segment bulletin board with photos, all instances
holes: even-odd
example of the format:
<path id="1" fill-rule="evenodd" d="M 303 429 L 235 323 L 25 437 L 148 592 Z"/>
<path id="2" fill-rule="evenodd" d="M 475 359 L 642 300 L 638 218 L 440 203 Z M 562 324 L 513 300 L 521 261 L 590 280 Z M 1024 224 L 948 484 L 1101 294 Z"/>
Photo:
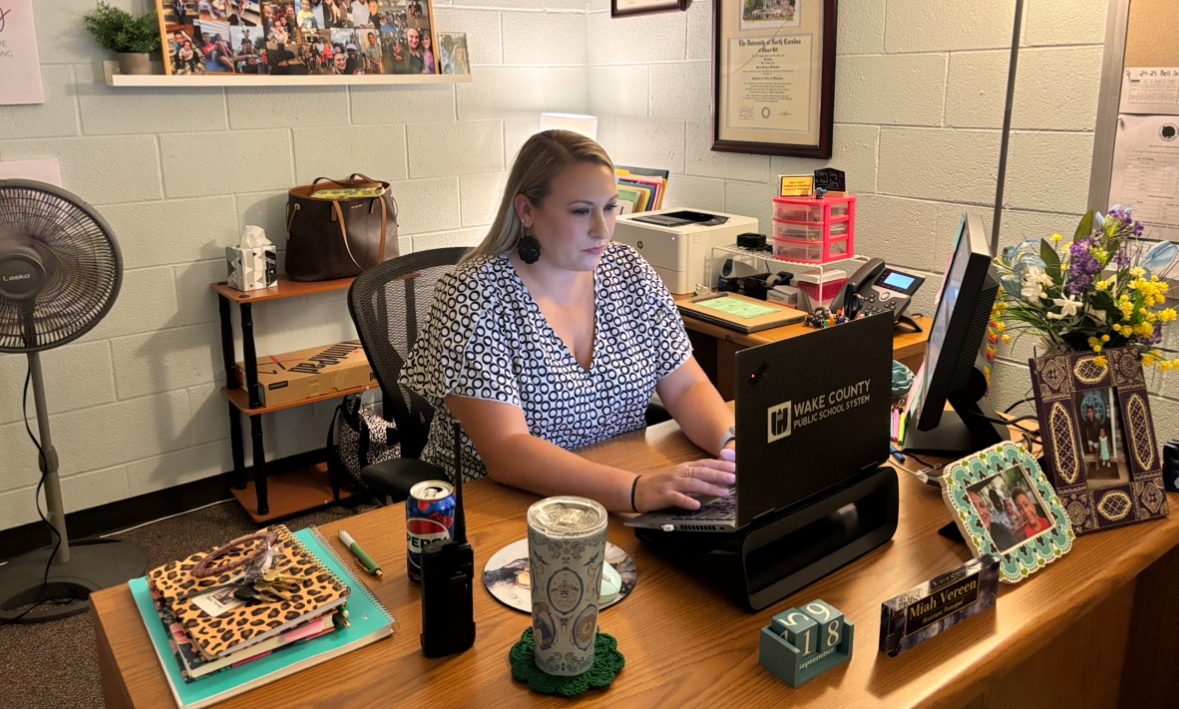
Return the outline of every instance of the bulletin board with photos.
<path id="1" fill-rule="evenodd" d="M 161 29 L 165 72 L 169 75 L 247 75 L 317 76 L 430 75 L 446 73 L 469 73 L 465 34 L 436 32 L 433 0 L 155 0 Z"/>

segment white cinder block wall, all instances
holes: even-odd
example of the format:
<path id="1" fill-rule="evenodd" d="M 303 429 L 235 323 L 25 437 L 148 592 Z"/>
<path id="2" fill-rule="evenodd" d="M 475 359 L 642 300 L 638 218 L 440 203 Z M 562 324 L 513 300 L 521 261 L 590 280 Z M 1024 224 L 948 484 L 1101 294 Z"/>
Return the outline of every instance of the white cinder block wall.
<path id="1" fill-rule="evenodd" d="M 606 0 L 589 1 L 587 64 L 590 111 L 600 116 L 600 139 L 617 162 L 664 166 L 673 172 L 667 206 L 690 206 L 756 216 L 768 232 L 777 174 L 805 174 L 828 164 L 846 171 L 849 190 L 859 195 L 856 250 L 923 273 L 927 279 L 912 307 L 930 315 L 963 211 L 979 214 L 990 232 L 1014 10 L 1011 0 L 839 0 L 833 154 L 831 161 L 712 152 L 712 31 L 714 2 L 695 0 L 686 12 L 612 21 Z M 1107 0 L 1037 0 L 1025 4 L 1001 229 L 1003 245 L 1060 232 L 1070 235 L 1086 205 L 1107 10 Z M 1031 394 L 1026 362 L 1033 344 L 1026 340 L 1012 351 L 1009 347 L 996 365 L 992 393 L 1000 409 Z M 1155 422 L 1160 440 L 1174 437 L 1179 427 L 1179 384 L 1153 378 Z"/>
<path id="2" fill-rule="evenodd" d="M 358 171 L 391 181 L 401 207 L 401 251 L 477 242 L 491 221 L 510 160 L 545 110 L 586 111 L 586 0 L 522 0 L 494 3 L 471 0 L 434 0 L 439 29 L 467 32 L 475 82 L 457 85 L 301 88 L 111 89 L 97 75 L 99 61 L 107 58 L 80 26 L 90 2 L 34 3 L 46 101 L 42 106 L 0 106 L 0 161 L 52 157 L 60 161 L 64 187 L 95 206 L 115 229 L 125 260 L 125 285 L 111 314 L 83 339 L 42 355 L 55 443 L 60 453 L 63 496 L 71 512 L 219 474 L 231 467 L 227 407 L 217 390 L 223 384 L 216 299 L 208 283 L 224 279 L 223 246 L 235 243 L 244 224 L 260 224 L 281 247 L 286 188 L 321 175 L 342 176 Z M 27 360 L 22 356 L 0 354 L 0 530 L 35 521 L 36 452 L 25 434 L 20 405 Z M 341 294 L 265 304 L 254 308 L 258 353 L 283 351 L 356 337 Z M 322 446 L 333 403 L 268 415 L 264 421 L 269 459 Z M 147 0 L 116 0 L 114 4 L 140 13 L 150 5 Z"/>
<path id="3" fill-rule="evenodd" d="M 251 222 L 280 237 L 284 188 L 293 183 L 360 170 L 392 180 L 402 207 L 402 250 L 473 243 L 490 221 L 507 165 L 543 110 L 590 111 L 601 116 L 599 139 L 618 162 L 668 167 L 674 174 L 668 203 L 755 215 L 767 226 L 776 174 L 805 173 L 827 164 L 846 170 L 850 189 L 859 195 L 858 250 L 922 272 L 928 277 L 914 308 L 929 314 L 960 215 L 967 209 L 991 222 L 1013 5 L 1009 0 L 842 0 L 839 4 L 834 150 L 831 161 L 711 152 L 712 1 L 696 0 L 688 11 L 612 20 L 606 0 L 528 0 L 481 4 L 476 0 L 434 0 L 440 28 L 468 32 L 476 81 L 454 87 L 346 87 L 322 89 L 111 90 L 95 80 L 95 64 L 103 55 L 79 27 L 85 3 L 36 3 L 47 103 L 41 107 L 0 107 L 0 160 L 57 157 L 66 186 L 100 208 L 121 237 L 127 268 L 125 289 L 112 315 L 83 340 L 44 355 L 67 509 L 78 510 L 209 476 L 230 468 L 225 406 L 216 391 L 221 384 L 216 305 L 207 283 L 224 277 L 220 250 Z M 1085 207 L 1105 24 L 1106 0 L 1038 0 L 1026 4 L 1002 230 L 1003 243 L 1070 230 Z M 19 406 L 25 360 L 4 355 L 0 370 L 0 530 L 33 521 L 34 454 L 24 435 Z M 353 336 L 345 309 L 339 300 L 323 297 L 256 307 L 259 352 L 290 349 Z M 287 455 L 319 445 L 330 410 L 327 405 L 267 417 L 268 455 Z M 1025 396 L 1029 382 L 1022 347 L 999 361 L 994 380 L 1000 406 Z M 1160 439 L 1171 437 L 1179 420 L 1179 387 L 1159 385 L 1154 404 Z"/>

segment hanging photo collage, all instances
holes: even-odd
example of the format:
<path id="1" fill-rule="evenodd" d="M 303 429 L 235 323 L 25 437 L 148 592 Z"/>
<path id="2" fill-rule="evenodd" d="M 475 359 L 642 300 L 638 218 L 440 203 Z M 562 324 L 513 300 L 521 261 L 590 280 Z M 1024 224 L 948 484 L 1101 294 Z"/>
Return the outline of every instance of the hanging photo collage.
<path id="1" fill-rule="evenodd" d="M 331 75 L 440 74 L 432 0 L 156 0 L 167 75 L 232 74 Z"/>

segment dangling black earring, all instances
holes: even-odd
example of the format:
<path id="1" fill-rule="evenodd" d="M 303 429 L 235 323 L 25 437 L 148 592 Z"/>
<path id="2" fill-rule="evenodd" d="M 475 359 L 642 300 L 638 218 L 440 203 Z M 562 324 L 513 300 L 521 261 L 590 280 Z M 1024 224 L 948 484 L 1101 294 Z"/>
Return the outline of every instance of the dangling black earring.
<path id="1" fill-rule="evenodd" d="M 520 237 L 517 248 L 517 251 L 522 261 L 528 264 L 533 264 L 538 260 L 541 253 L 540 243 L 534 236 L 526 232 Z"/>

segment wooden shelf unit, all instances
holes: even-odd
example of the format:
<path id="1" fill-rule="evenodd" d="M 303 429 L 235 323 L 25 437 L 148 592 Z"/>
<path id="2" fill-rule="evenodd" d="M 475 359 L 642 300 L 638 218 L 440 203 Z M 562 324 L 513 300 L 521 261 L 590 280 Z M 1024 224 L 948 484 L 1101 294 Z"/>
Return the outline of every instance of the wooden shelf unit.
<path id="1" fill-rule="evenodd" d="M 224 282 L 211 283 L 210 288 L 218 296 L 223 361 L 227 384 L 220 392 L 226 400 L 230 426 L 233 463 L 233 482 L 231 491 L 254 521 L 260 524 L 345 499 L 348 495 L 344 489 L 333 489 L 326 465 L 321 463 L 275 477 L 271 491 L 263 440 L 262 415 L 343 397 L 349 394 L 362 392 L 375 386 L 375 382 L 365 386 L 271 406 L 262 405 L 256 366 L 246 366 L 245 388 L 230 386 L 237 381 L 235 346 L 232 325 L 231 305 L 236 303 L 239 309 L 244 363 L 255 363 L 258 359 L 254 342 L 252 308 L 255 303 L 326 293 L 347 291 L 354 278 L 315 282 L 299 282 L 280 277 L 274 287 L 250 291 L 241 291 L 230 287 Z M 247 481 L 244 442 L 240 419 L 243 414 L 249 419 L 252 457 L 253 481 Z"/>

